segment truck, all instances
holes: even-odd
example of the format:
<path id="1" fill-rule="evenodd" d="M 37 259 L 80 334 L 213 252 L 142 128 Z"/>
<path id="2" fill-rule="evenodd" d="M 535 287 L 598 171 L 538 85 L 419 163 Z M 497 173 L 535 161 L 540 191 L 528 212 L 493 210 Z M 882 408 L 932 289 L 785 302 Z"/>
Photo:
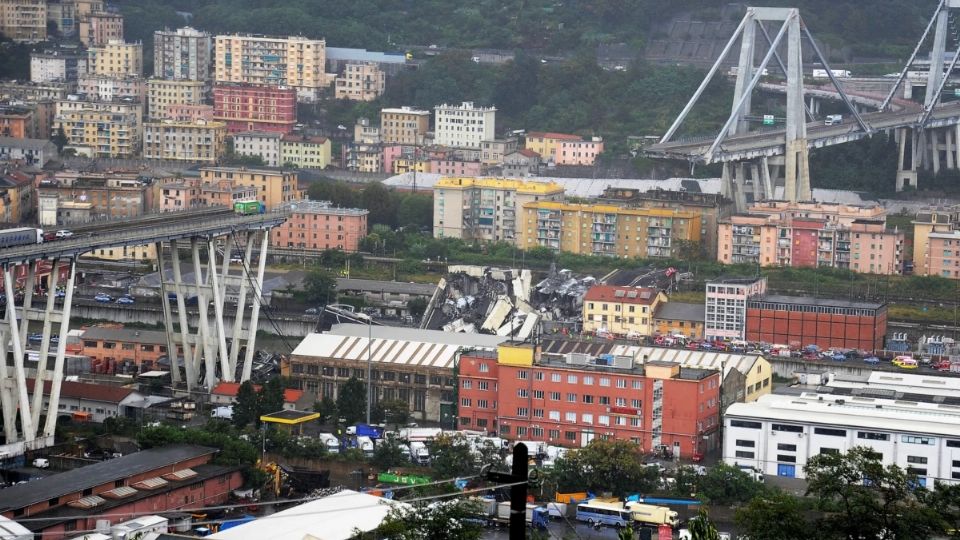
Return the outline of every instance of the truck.
<path id="1" fill-rule="evenodd" d="M 831 69 L 833 70 L 830 70 L 835 78 L 850 78 L 852 73 L 848 70 Z M 812 73 L 812 78 L 820 78 L 820 79 L 829 77 L 828 71 L 824 69 L 814 69 Z"/>
<path id="2" fill-rule="evenodd" d="M 374 442 L 369 436 L 356 436 L 356 448 L 360 449 L 366 457 L 372 457 L 374 453 Z"/>
<path id="3" fill-rule="evenodd" d="M 399 431 L 399 437 L 409 442 L 419 441 L 421 442 L 434 439 L 435 438 L 442 433 L 442 429 L 438 428 L 404 428 Z"/>
<path id="4" fill-rule="evenodd" d="M 568 505 L 562 502 L 551 501 L 551 502 L 546 503 L 546 507 L 548 514 L 550 518 L 559 519 L 563 518 L 567 515 Z"/>
<path id="5" fill-rule="evenodd" d="M 254 199 L 249 200 L 237 201 L 234 204 L 234 212 L 238 214 L 244 215 L 265 214 L 265 205 L 261 202 Z"/>
<path id="6" fill-rule="evenodd" d="M 841 125 L 843 122 L 843 116 L 839 114 L 832 115 L 827 115 L 823 124 L 827 126 L 837 125 Z"/>
<path id="7" fill-rule="evenodd" d="M 318 433 L 318 440 L 324 445 L 326 449 L 329 454 L 339 454 L 340 446 L 340 442 L 336 436 L 330 433 Z"/>
<path id="8" fill-rule="evenodd" d="M 9 228 L 0 231 L 0 248 L 4 248 L 24 245 L 39 244 L 44 242 L 44 231 L 41 229 L 28 227 Z"/>
<path id="9" fill-rule="evenodd" d="M 155 515 L 148 515 L 139 517 L 135 519 L 117 524 L 111 527 L 110 533 L 114 540 L 133 540 L 144 536 L 149 533 L 167 533 L 169 521 L 168 518 Z"/>
<path id="10" fill-rule="evenodd" d="M 678 513 L 667 507 L 644 504 L 637 502 L 629 502 L 624 506 L 632 512 L 635 522 L 645 525 L 657 526 L 665 524 L 675 528 L 678 524 Z"/>
<path id="11" fill-rule="evenodd" d="M 361 423 L 346 427 L 346 434 L 356 436 L 365 436 L 371 439 L 379 439 L 383 438 L 383 429 L 379 427 Z"/>
<path id="12" fill-rule="evenodd" d="M 549 514 L 545 507 L 530 503 L 526 503 L 525 520 L 528 525 L 536 529 L 542 530 L 546 530 L 549 519 Z M 511 503 L 509 501 L 497 503 L 496 514 L 493 518 L 495 522 L 502 524 L 509 524 L 511 513 Z"/>
<path id="13" fill-rule="evenodd" d="M 429 450 L 427 448 L 424 442 L 418 441 L 413 441 L 409 444 L 411 459 L 412 462 L 423 465 L 428 464 L 430 460 Z"/>

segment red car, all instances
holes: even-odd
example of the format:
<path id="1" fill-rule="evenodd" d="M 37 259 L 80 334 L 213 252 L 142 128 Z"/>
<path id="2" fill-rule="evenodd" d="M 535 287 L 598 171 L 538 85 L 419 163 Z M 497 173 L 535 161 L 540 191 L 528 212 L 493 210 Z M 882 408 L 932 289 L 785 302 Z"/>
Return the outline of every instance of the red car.
<path id="1" fill-rule="evenodd" d="M 55 232 L 44 232 L 43 235 L 43 241 L 46 242 L 54 241 L 58 239 Z"/>

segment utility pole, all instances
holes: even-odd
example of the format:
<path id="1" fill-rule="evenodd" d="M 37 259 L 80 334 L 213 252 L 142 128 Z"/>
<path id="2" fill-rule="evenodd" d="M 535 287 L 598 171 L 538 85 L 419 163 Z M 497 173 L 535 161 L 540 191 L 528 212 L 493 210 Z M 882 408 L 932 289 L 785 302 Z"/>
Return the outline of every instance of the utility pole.
<path id="1" fill-rule="evenodd" d="M 529 478 L 528 451 L 525 443 L 515 443 L 513 451 L 513 461 L 511 473 L 491 472 L 487 473 L 487 479 L 493 482 L 511 484 L 510 491 L 510 505 L 509 540 L 526 540 L 526 514 L 527 482 Z"/>

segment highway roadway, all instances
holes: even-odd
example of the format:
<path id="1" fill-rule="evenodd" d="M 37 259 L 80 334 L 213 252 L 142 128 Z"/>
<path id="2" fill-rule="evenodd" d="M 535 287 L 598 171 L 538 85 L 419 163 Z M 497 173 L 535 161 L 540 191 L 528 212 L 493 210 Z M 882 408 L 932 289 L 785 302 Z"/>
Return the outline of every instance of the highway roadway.
<path id="1" fill-rule="evenodd" d="M 778 128 L 765 131 L 747 133 L 727 138 L 720 145 L 715 155 L 711 158 L 707 154 L 715 137 L 682 138 L 667 143 L 651 145 L 645 151 L 649 157 L 690 160 L 701 162 L 725 162 L 757 157 L 783 155 L 785 142 L 785 129 Z M 821 121 L 807 123 L 808 148 L 817 148 L 857 140 L 867 135 L 852 119 L 846 118 L 844 124 L 827 126 Z M 862 115 L 863 121 L 875 131 L 881 131 L 902 127 L 913 127 L 917 125 L 922 113 L 915 110 L 867 113 Z M 931 116 L 928 127 L 938 127 L 960 124 L 960 102 L 950 102 L 937 107 Z"/>

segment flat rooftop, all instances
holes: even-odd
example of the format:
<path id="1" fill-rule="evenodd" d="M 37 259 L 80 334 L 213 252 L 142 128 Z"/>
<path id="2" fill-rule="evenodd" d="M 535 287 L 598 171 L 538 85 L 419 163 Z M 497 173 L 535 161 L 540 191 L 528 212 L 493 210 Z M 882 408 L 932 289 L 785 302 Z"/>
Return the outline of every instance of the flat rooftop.
<path id="1" fill-rule="evenodd" d="M 750 298 L 747 303 L 759 302 L 804 305 L 810 305 L 843 308 L 866 309 L 879 309 L 885 307 L 884 303 L 862 302 L 834 299 L 804 297 L 777 295 L 763 295 Z"/>
<path id="2" fill-rule="evenodd" d="M 394 294 L 407 294 L 423 296 L 431 296 L 437 288 L 437 284 L 426 284 L 391 281 L 345 278 L 337 278 L 337 290 L 352 290 L 366 292 L 372 292 Z"/>
<path id="3" fill-rule="evenodd" d="M 371 331 L 365 324 L 344 323 L 334 325 L 326 334 L 345 336 L 366 337 L 370 331 L 374 339 L 384 339 L 403 340 L 452 345 L 467 347 L 481 347 L 494 348 L 503 342 L 508 341 L 508 337 L 487 334 L 467 333 L 453 333 L 440 330 L 426 330 L 413 328 L 382 326 L 373 326 Z"/>

